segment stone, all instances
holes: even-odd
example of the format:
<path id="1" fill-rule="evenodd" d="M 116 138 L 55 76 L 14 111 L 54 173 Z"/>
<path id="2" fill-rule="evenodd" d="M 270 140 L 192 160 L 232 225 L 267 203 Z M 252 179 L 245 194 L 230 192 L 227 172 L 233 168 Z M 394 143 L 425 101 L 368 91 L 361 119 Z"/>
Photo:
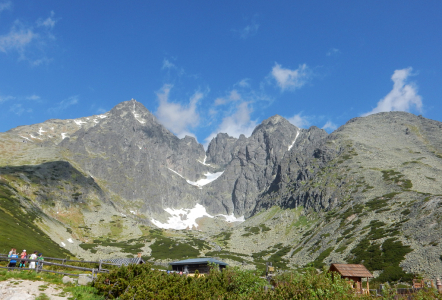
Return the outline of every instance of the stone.
<path id="1" fill-rule="evenodd" d="M 81 285 L 87 285 L 93 281 L 92 276 L 88 274 L 80 274 L 78 278 L 78 284 Z"/>
<path id="2" fill-rule="evenodd" d="M 68 276 L 63 276 L 62 280 L 64 284 L 70 283 L 74 283 L 74 279 Z"/>

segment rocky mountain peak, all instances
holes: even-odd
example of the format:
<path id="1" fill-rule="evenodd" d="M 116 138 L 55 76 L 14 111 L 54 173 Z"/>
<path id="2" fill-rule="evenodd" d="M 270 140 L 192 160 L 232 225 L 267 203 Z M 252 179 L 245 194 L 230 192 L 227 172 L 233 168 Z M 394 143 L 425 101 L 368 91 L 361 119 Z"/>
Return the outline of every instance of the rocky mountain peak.
<path id="1" fill-rule="evenodd" d="M 252 135 L 256 133 L 258 131 L 263 130 L 271 132 L 278 129 L 278 128 L 285 127 L 293 127 L 297 128 L 297 127 L 293 125 L 287 120 L 281 116 L 279 115 L 275 115 L 261 122 L 261 124 L 256 127 L 253 132 Z"/>

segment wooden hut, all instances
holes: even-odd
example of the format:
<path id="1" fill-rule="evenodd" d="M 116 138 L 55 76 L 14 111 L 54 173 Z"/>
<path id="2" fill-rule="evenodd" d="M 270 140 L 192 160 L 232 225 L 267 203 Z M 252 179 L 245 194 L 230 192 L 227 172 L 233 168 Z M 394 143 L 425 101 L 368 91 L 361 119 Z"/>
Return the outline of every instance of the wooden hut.
<path id="1" fill-rule="evenodd" d="M 369 292 L 369 283 L 368 278 L 373 278 L 373 275 L 368 271 L 364 265 L 360 264 L 331 264 L 330 269 L 331 272 L 335 272 L 339 273 L 342 278 L 350 280 L 349 282 L 357 291 L 359 293 Z M 362 278 L 367 278 L 367 282 L 366 291 L 362 288 Z"/>
<path id="2" fill-rule="evenodd" d="M 226 268 L 227 264 L 221 261 L 217 260 L 213 258 L 195 258 L 193 259 L 188 259 L 180 261 L 170 263 L 173 271 L 186 273 L 191 274 L 195 273 L 196 269 L 200 274 L 209 273 L 210 268 L 209 264 L 212 263 L 217 264 L 220 269 Z"/>

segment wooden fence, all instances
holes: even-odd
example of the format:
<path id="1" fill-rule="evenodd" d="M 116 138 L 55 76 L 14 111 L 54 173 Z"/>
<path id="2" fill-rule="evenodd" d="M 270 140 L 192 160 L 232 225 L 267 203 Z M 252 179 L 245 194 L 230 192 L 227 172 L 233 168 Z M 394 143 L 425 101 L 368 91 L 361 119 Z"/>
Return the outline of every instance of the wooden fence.
<path id="1" fill-rule="evenodd" d="M 109 269 L 103 269 L 101 265 L 108 265 L 119 266 L 121 265 L 100 261 L 90 261 L 74 260 L 48 257 L 44 257 L 44 261 L 38 260 L 15 258 L 8 257 L 4 254 L 0 254 L 0 261 L 5 261 L 16 260 L 18 264 L 19 261 L 34 262 L 38 263 L 35 268 L 6 267 L 0 267 L 1 269 L 16 270 L 31 270 L 37 272 L 47 272 L 54 273 L 71 276 L 79 276 L 79 274 L 74 274 L 70 273 L 60 272 L 53 270 L 43 269 L 44 266 L 53 266 L 65 268 L 70 269 L 74 269 L 89 272 L 91 272 L 93 278 L 99 273 L 109 273 Z M 81 263 L 88 264 L 97 264 L 99 268 L 88 268 L 65 264 L 69 262 Z M 49 262 L 49 260 L 61 261 L 61 263 Z"/>

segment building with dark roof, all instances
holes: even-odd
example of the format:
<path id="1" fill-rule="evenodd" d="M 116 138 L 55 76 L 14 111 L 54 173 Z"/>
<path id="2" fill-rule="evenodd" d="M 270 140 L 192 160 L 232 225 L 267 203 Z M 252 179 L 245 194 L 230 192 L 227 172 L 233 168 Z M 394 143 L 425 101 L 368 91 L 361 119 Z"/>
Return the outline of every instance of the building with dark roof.
<path id="1" fill-rule="evenodd" d="M 228 264 L 213 258 L 195 258 L 193 259 L 189 259 L 173 262 L 169 264 L 172 266 L 173 271 L 187 273 L 195 273 L 196 269 L 201 274 L 205 273 L 209 273 L 210 268 L 209 264 L 213 263 L 218 265 L 220 270 L 225 269 Z"/>
<path id="2" fill-rule="evenodd" d="M 108 263 L 113 264 L 120 266 L 125 265 L 123 266 L 127 266 L 130 264 L 144 264 L 145 262 L 141 257 L 141 253 L 139 253 L 137 257 L 131 258 L 118 258 L 106 259 L 100 260 L 104 263 Z"/>

